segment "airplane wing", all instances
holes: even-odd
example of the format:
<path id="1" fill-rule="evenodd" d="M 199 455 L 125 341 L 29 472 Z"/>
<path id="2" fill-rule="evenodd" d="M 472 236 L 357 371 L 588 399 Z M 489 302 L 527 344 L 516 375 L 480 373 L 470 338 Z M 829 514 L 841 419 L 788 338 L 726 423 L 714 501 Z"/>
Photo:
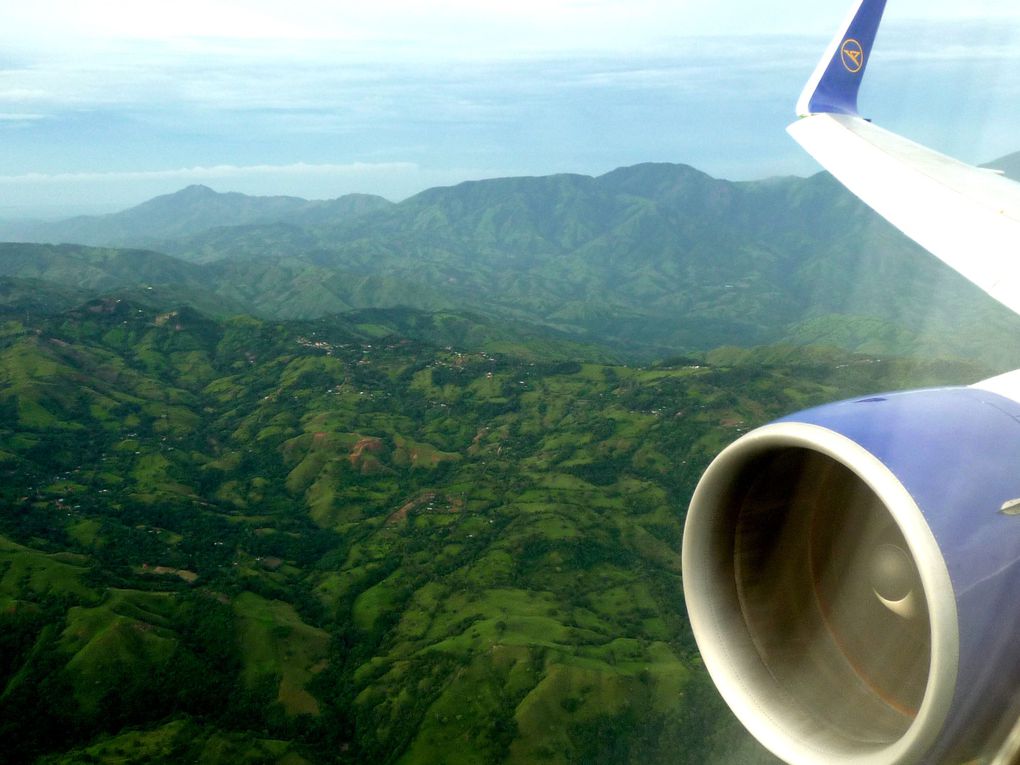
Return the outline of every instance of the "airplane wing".
<path id="1" fill-rule="evenodd" d="M 839 34 L 830 45 L 797 103 L 799 120 L 787 128 L 793 138 L 848 189 L 913 240 L 1010 309 L 1020 315 L 1020 185 L 990 170 L 968 165 L 881 128 L 858 115 L 857 94 L 868 63 L 886 0 L 860 0 Z"/>
<path id="2" fill-rule="evenodd" d="M 1020 701 L 1020 611 L 1014 607 L 1020 587 L 1020 526 L 1012 512 L 1020 494 L 1020 376 L 1020 370 L 972 386 L 888 393 L 815 407 L 750 431 L 722 451 L 705 471 L 693 495 L 684 525 L 682 582 L 691 626 L 706 668 L 735 715 L 766 748 L 792 765 L 902 765 L 975 762 L 1015 765 L 1020 751 L 1020 720 L 1012 728 Z M 995 174 L 957 161 L 873 125 L 859 116 L 856 95 L 873 47 L 885 0 L 855 0 L 853 11 L 818 66 L 798 104 L 799 121 L 788 130 L 834 176 L 906 234 L 1016 312 L 1020 312 L 1020 186 Z"/>

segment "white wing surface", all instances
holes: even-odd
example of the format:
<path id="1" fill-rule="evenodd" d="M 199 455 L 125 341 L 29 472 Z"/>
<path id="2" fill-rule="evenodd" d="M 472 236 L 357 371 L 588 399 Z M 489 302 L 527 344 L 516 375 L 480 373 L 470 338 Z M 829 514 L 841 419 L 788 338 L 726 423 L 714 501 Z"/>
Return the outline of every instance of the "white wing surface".
<path id="1" fill-rule="evenodd" d="M 856 96 L 885 2 L 862 0 L 845 30 L 833 42 L 800 99 L 797 108 L 806 113 L 787 129 L 795 140 L 846 187 L 913 240 L 1016 313 L 1020 314 L 1020 185 L 994 172 L 962 163 L 874 125 L 857 115 Z"/>

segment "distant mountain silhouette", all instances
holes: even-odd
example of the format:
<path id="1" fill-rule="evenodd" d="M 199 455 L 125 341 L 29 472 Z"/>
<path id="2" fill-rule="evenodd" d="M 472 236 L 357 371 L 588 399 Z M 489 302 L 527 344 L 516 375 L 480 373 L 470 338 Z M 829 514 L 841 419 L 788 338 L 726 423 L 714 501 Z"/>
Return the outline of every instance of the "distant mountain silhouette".
<path id="1" fill-rule="evenodd" d="M 155 242 L 189 236 L 218 227 L 281 222 L 312 223 L 318 224 L 354 216 L 389 206 L 390 202 L 378 196 L 354 194 L 328 201 L 312 201 L 286 196 L 259 197 L 235 193 L 219 193 L 204 185 L 191 185 L 173 194 L 163 195 L 121 212 L 98 216 L 81 216 L 58 222 L 15 226 L 0 231 L 8 239 L 41 243 L 73 243 L 97 246 L 151 246 Z"/>

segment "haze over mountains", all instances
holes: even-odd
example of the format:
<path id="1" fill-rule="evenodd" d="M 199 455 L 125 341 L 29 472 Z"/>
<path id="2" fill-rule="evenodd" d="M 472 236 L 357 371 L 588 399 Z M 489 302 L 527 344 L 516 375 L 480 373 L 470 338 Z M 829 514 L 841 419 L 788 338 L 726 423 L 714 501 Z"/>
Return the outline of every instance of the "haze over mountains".
<path id="1" fill-rule="evenodd" d="M 737 183 L 714 179 L 685 165 L 649 164 L 619 169 L 597 178 L 575 175 L 487 180 L 428 190 L 399 204 L 363 194 L 312 202 L 290 197 L 252 197 L 193 186 L 116 214 L 0 228 L 0 238 L 25 242 L 68 242 L 105 248 L 2 246 L 0 276 L 38 279 L 91 294 L 152 287 L 180 301 L 222 314 L 245 312 L 268 318 L 309 318 L 361 308 L 407 306 L 425 310 L 452 309 L 526 321 L 609 347 L 622 358 L 649 359 L 729 344 L 747 346 L 783 341 L 832 345 L 870 352 L 979 358 L 997 367 L 1020 362 L 1014 342 L 1020 321 L 879 220 L 826 175 Z M 1016 156 L 994 164 L 1011 169 Z"/>
<path id="2" fill-rule="evenodd" d="M 95 216 L 80 216 L 56 222 L 10 224 L 7 229 L 0 228 L 5 237 L 34 242 L 66 242 L 97 246 L 144 247 L 180 237 L 188 237 L 214 228 L 288 221 L 297 224 L 319 222 L 387 207 L 393 204 L 382 198 L 369 195 L 351 195 L 328 201 L 311 201 L 289 196 L 255 197 L 233 192 L 220 194 L 205 186 L 193 185 L 172 194 L 157 197 L 130 209 L 114 214 Z"/>

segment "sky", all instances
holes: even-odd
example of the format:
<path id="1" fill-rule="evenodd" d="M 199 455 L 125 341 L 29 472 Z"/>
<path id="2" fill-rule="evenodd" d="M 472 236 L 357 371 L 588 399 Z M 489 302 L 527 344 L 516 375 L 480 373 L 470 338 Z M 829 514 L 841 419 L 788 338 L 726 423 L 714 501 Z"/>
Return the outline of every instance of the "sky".
<path id="1" fill-rule="evenodd" d="M 114 211 L 198 182 L 220 191 L 330 198 L 353 192 L 374 193 L 398 201 L 428 187 L 481 178 L 570 172 L 596 175 L 639 162 L 685 162 L 718 177 L 745 180 L 818 170 L 785 133 L 799 91 L 850 7 L 850 0 L 716 0 L 434 0 L 428 3 L 399 0 L 245 0 L 0 0 L 0 217 L 51 216 Z M 1013 0 L 891 0 L 861 96 L 861 110 L 880 123 L 968 161 L 987 161 L 1020 149 L 1020 28 L 1020 4 Z"/>

